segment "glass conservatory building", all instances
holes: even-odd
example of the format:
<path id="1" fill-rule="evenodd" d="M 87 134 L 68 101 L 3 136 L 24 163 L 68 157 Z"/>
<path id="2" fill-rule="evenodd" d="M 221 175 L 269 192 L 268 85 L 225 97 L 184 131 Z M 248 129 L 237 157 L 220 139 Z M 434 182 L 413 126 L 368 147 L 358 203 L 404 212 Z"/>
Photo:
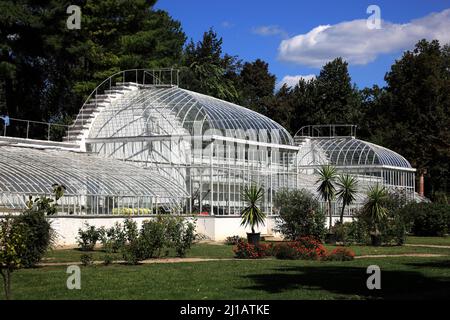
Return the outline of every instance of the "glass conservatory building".
<path id="1" fill-rule="evenodd" d="M 355 126 L 312 126 L 303 128 L 294 136 L 276 122 L 256 112 L 228 102 L 180 88 L 177 84 L 177 72 L 171 69 L 162 71 L 140 70 L 123 71 L 110 77 L 97 87 L 82 107 L 74 123 L 66 129 L 62 142 L 51 138 L 50 125 L 47 139 L 30 139 L 28 133 L 29 121 L 21 136 L 8 136 L 15 119 L 5 130 L 0 145 L 0 213 L 22 211 L 29 196 L 50 195 L 54 182 L 66 186 L 66 194 L 60 201 L 60 215 L 146 215 L 158 213 L 197 214 L 208 216 L 237 216 L 245 204 L 240 196 L 245 185 L 256 184 L 264 187 L 264 198 L 261 205 L 266 214 L 277 215 L 273 197 L 281 188 L 306 189 L 316 193 L 317 169 L 324 164 L 332 164 L 341 172 L 352 174 L 359 180 L 360 190 L 357 203 L 348 208 L 348 215 L 363 202 L 365 190 L 371 185 L 378 184 L 400 191 L 407 197 L 415 198 L 415 171 L 406 159 L 391 150 L 355 138 Z M 335 211 L 341 204 L 335 203 Z"/>

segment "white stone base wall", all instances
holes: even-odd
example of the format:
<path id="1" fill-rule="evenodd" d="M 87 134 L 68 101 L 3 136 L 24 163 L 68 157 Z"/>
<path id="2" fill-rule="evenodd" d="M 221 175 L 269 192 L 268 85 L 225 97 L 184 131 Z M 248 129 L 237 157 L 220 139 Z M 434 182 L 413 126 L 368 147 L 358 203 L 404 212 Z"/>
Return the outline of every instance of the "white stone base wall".
<path id="1" fill-rule="evenodd" d="M 86 229 L 86 224 L 97 227 L 103 227 L 108 228 L 113 226 L 117 222 L 122 223 L 127 218 L 123 216 L 104 216 L 96 217 L 88 216 L 84 217 L 80 216 L 62 216 L 50 218 L 52 227 L 56 231 L 57 235 L 56 246 L 73 246 L 77 244 L 76 237 L 77 239 L 79 229 Z M 240 225 L 242 219 L 238 216 L 203 216 L 189 219 L 195 219 L 197 227 L 196 232 L 202 234 L 208 239 L 216 241 L 223 241 L 226 237 L 236 235 L 246 237 L 246 232 L 251 232 L 250 228 L 245 228 Z M 280 236 L 272 232 L 276 222 L 273 217 L 266 218 L 266 224 L 258 228 L 254 231 L 269 235 Z M 139 229 L 143 221 L 152 219 L 152 216 L 132 217 L 138 224 Z"/>
<path id="2" fill-rule="evenodd" d="M 52 227 L 56 232 L 57 236 L 56 243 L 57 247 L 68 246 L 77 246 L 78 229 L 86 229 L 86 223 L 97 228 L 103 227 L 108 228 L 112 227 L 117 222 L 122 223 L 128 217 L 122 216 L 109 216 L 58 216 L 50 218 Z M 229 236 L 237 235 L 245 238 L 247 232 L 251 232 L 250 228 L 241 226 L 241 218 L 238 216 L 198 216 L 188 218 L 196 221 L 196 232 L 205 236 L 206 239 L 217 241 L 223 241 Z M 282 235 L 275 233 L 273 229 L 276 223 L 275 217 L 267 217 L 264 225 L 254 230 L 264 235 L 271 235 L 282 239 Z M 151 216 L 136 216 L 132 219 L 137 222 L 140 229 L 142 222 L 154 218 Z M 344 217 L 344 222 L 350 222 L 354 219 L 350 217 Z M 338 217 L 333 217 L 333 224 L 340 220 Z M 326 227 L 328 228 L 329 222 L 328 217 L 326 220 Z"/>

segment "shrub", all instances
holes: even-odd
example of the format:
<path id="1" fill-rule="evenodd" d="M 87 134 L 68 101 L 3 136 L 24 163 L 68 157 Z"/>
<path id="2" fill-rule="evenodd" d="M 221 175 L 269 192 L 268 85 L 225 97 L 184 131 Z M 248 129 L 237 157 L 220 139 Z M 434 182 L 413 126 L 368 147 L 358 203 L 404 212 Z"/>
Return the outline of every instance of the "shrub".
<path id="1" fill-rule="evenodd" d="M 380 202 L 384 209 L 384 213 L 378 220 L 376 224 L 377 235 L 381 243 L 401 245 L 405 242 L 407 232 L 410 228 L 410 224 L 409 219 L 403 208 L 408 205 L 404 194 L 401 192 L 389 191 L 391 192 L 386 192 Z M 371 217 L 364 213 L 362 208 L 355 216 L 356 220 L 351 225 L 352 229 L 349 232 L 349 236 L 352 232 L 353 234 L 350 239 L 360 243 L 368 243 L 370 237 L 374 230 L 374 223 Z M 344 241 L 344 243 L 348 244 L 352 243 L 352 241 Z"/>
<path id="2" fill-rule="evenodd" d="M 24 230 L 23 239 L 25 246 L 21 249 L 19 253 L 22 265 L 25 267 L 33 267 L 40 261 L 46 252 L 51 246 L 55 239 L 56 235 L 49 221 L 46 216 L 55 214 L 57 210 L 57 205 L 54 200 L 46 197 L 34 198 L 30 196 L 26 204 L 27 208 L 22 214 L 14 218 L 14 223 L 20 225 Z M 55 185 L 53 187 L 55 191 L 55 200 L 59 199 L 63 193 L 63 186 Z"/>
<path id="3" fill-rule="evenodd" d="M 183 257 L 187 254 L 186 253 L 191 247 L 195 239 L 195 224 L 191 222 L 184 222 L 182 221 L 179 225 L 179 231 L 180 231 L 176 237 L 173 241 L 176 253 L 178 257 Z"/>
<path id="4" fill-rule="evenodd" d="M 225 244 L 228 245 L 237 245 L 239 241 L 240 240 L 244 240 L 243 238 L 237 235 L 233 235 L 235 236 L 230 236 L 225 239 Z"/>
<path id="5" fill-rule="evenodd" d="M 185 256 L 187 251 L 192 245 L 196 237 L 195 230 L 195 224 L 181 217 L 166 215 L 160 215 L 155 218 L 144 222 L 137 236 L 132 231 L 131 234 L 129 244 L 124 247 L 123 254 L 125 260 L 130 263 L 135 264 L 142 260 L 160 257 L 163 251 L 168 255 L 170 249 L 174 249 L 177 256 L 181 257 Z M 128 227 L 128 230 L 134 230 L 134 227 Z"/>
<path id="6" fill-rule="evenodd" d="M 341 232 L 343 237 L 343 241 L 345 245 L 358 244 L 366 244 L 370 243 L 369 227 L 365 224 L 364 220 L 357 219 L 353 221 L 345 223 L 340 227 L 339 225 L 338 228 L 342 228 Z"/>
<path id="7" fill-rule="evenodd" d="M 269 254 L 267 254 L 270 250 L 270 246 L 265 244 L 260 244 L 256 245 L 250 244 L 247 241 L 243 240 L 239 240 L 236 246 L 233 250 L 235 254 L 235 257 L 241 259 L 257 259 L 266 257 Z"/>
<path id="8" fill-rule="evenodd" d="M 12 272 L 22 267 L 23 266 L 19 252 L 25 247 L 26 249 L 24 240 L 25 236 L 25 228 L 12 220 L 13 219 L 8 217 L 5 219 L 0 219 L 0 274 L 3 279 L 4 291 L 6 300 L 11 299 L 11 284 Z"/>
<path id="9" fill-rule="evenodd" d="M 25 229 L 23 242 L 26 244 L 20 252 L 21 262 L 24 267 L 33 267 L 40 261 L 52 243 L 54 238 L 54 232 L 50 224 L 45 215 L 45 212 L 41 210 L 27 210 L 23 213 L 15 218 L 14 223 L 20 224 Z"/>
<path id="10" fill-rule="evenodd" d="M 296 259 L 313 260 L 321 258 L 326 255 L 326 251 L 321 242 L 317 240 L 312 237 L 301 237 L 295 241 L 283 243 L 276 246 L 274 250 L 275 257 L 279 259 Z"/>
<path id="11" fill-rule="evenodd" d="M 126 234 L 124 230 L 120 224 L 116 223 L 112 228 L 106 229 L 102 228 L 99 232 L 103 248 L 105 250 L 108 252 L 118 252 L 125 244 L 127 240 Z"/>
<path id="12" fill-rule="evenodd" d="M 113 263 L 113 256 L 109 255 L 111 254 L 107 254 L 105 255 L 104 255 L 103 259 L 103 263 L 106 267 L 107 266 Z"/>
<path id="13" fill-rule="evenodd" d="M 412 225 L 411 227 L 412 233 L 418 236 L 442 236 L 449 232 L 450 228 L 450 204 L 434 203 L 412 203 L 402 208 L 402 214 L 408 217 Z"/>
<path id="14" fill-rule="evenodd" d="M 285 244 L 280 244 L 276 246 L 275 247 L 274 252 L 274 256 L 278 259 L 286 260 L 290 260 L 299 259 L 298 252 L 295 247 L 287 243 Z"/>
<path id="15" fill-rule="evenodd" d="M 160 257 L 161 255 L 162 249 L 168 245 L 167 232 L 167 227 L 165 224 L 165 219 L 158 217 L 157 219 L 146 221 L 142 224 L 142 227 L 140 232 L 138 241 L 142 255 L 142 259 L 148 259 L 154 257 Z"/>
<path id="16" fill-rule="evenodd" d="M 86 228 L 85 230 L 81 229 L 78 230 L 78 236 L 77 241 L 81 251 L 93 251 L 97 242 L 101 237 L 102 235 L 100 230 L 95 228 L 95 226 L 90 226 L 86 223 Z"/>
<path id="17" fill-rule="evenodd" d="M 80 256 L 80 260 L 83 266 L 89 266 L 93 264 L 93 258 L 92 254 L 84 254 Z"/>
<path id="18" fill-rule="evenodd" d="M 349 261 L 354 259 L 355 255 L 353 251 L 348 248 L 343 247 L 339 247 L 335 249 L 330 253 L 329 253 L 323 257 L 324 260 L 333 261 Z"/>
<path id="19" fill-rule="evenodd" d="M 130 264 L 135 265 L 139 263 L 140 261 L 145 260 L 145 258 L 141 250 L 142 247 L 139 240 L 135 240 L 125 245 L 122 249 L 122 253 L 123 259 L 124 259 L 126 264 Z"/>
<path id="20" fill-rule="evenodd" d="M 349 229 L 348 231 L 349 224 L 348 222 L 344 223 L 336 222 L 330 229 L 330 234 L 333 234 L 335 237 L 336 241 L 342 242 L 346 242 L 348 235 Z"/>
<path id="21" fill-rule="evenodd" d="M 280 190 L 275 197 L 275 206 L 279 212 L 279 217 L 277 220 L 277 224 L 274 230 L 283 234 L 287 239 L 294 240 L 300 237 L 309 236 L 319 239 L 323 239 L 325 232 L 325 216 L 320 207 L 319 203 L 309 191 L 305 190 Z"/>

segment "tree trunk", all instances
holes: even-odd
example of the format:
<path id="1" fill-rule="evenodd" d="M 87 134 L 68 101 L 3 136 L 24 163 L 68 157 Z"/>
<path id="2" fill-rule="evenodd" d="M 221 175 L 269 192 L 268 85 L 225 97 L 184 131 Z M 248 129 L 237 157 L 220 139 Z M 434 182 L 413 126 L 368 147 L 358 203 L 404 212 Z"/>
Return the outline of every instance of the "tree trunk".
<path id="1" fill-rule="evenodd" d="M 7 300 L 10 300 L 11 298 L 11 273 L 9 269 L 7 269 Z"/>
<path id="2" fill-rule="evenodd" d="M 340 217 L 340 221 L 341 225 L 343 224 L 343 220 L 345 208 L 345 204 L 343 203 L 341 212 Z"/>
<path id="3" fill-rule="evenodd" d="M 381 238 L 381 233 L 378 228 L 378 226 L 375 226 L 373 232 L 371 234 L 371 241 L 373 246 L 377 246 L 381 245 L 381 241 L 380 236 Z"/>
<path id="4" fill-rule="evenodd" d="M 0 270 L 1 275 L 2 275 L 4 287 L 5 297 L 6 300 L 10 300 L 11 284 L 11 272 L 7 268 L 3 270 Z"/>
<path id="5" fill-rule="evenodd" d="M 332 208 L 331 201 L 328 202 L 329 219 L 329 230 L 331 230 L 332 226 L 332 213 L 331 206 Z"/>
<path id="6" fill-rule="evenodd" d="M 253 234 L 255 233 L 254 227 L 252 225 L 251 229 Z"/>

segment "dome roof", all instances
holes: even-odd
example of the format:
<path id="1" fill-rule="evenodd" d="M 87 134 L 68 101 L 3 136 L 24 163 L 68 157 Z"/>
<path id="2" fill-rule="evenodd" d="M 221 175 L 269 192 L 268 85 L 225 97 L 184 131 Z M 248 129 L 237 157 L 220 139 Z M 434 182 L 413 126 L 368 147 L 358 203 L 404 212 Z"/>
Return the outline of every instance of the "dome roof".
<path id="1" fill-rule="evenodd" d="M 164 177 L 153 170 L 145 169 L 131 163 L 104 158 L 87 153 L 64 151 L 60 150 L 42 149 L 11 146 L 2 146 L 0 154 L 0 204 L 12 208 L 24 208 L 29 195 L 52 194 L 52 185 L 56 183 L 64 185 L 66 189 L 65 198 L 78 195 L 91 196 L 115 196 L 128 197 L 151 196 L 166 200 L 173 205 L 178 205 L 178 200 L 184 197 L 188 197 L 186 190 L 171 180 Z"/>
<path id="2" fill-rule="evenodd" d="M 404 157 L 393 151 L 375 144 L 354 138 L 348 137 L 334 137 L 332 138 L 316 138 L 312 139 L 312 143 L 313 147 L 316 152 L 325 156 L 329 163 L 336 166 L 353 166 L 378 165 L 412 169 L 410 164 Z"/>
<path id="3" fill-rule="evenodd" d="M 205 135 L 209 134 L 231 136 L 242 139 L 292 145 L 293 139 L 286 129 L 271 119 L 256 112 L 232 103 L 173 86 L 143 86 L 137 90 L 131 91 L 114 100 L 98 114 L 91 127 L 89 138 L 102 138 L 128 136 L 164 135 Z"/>

